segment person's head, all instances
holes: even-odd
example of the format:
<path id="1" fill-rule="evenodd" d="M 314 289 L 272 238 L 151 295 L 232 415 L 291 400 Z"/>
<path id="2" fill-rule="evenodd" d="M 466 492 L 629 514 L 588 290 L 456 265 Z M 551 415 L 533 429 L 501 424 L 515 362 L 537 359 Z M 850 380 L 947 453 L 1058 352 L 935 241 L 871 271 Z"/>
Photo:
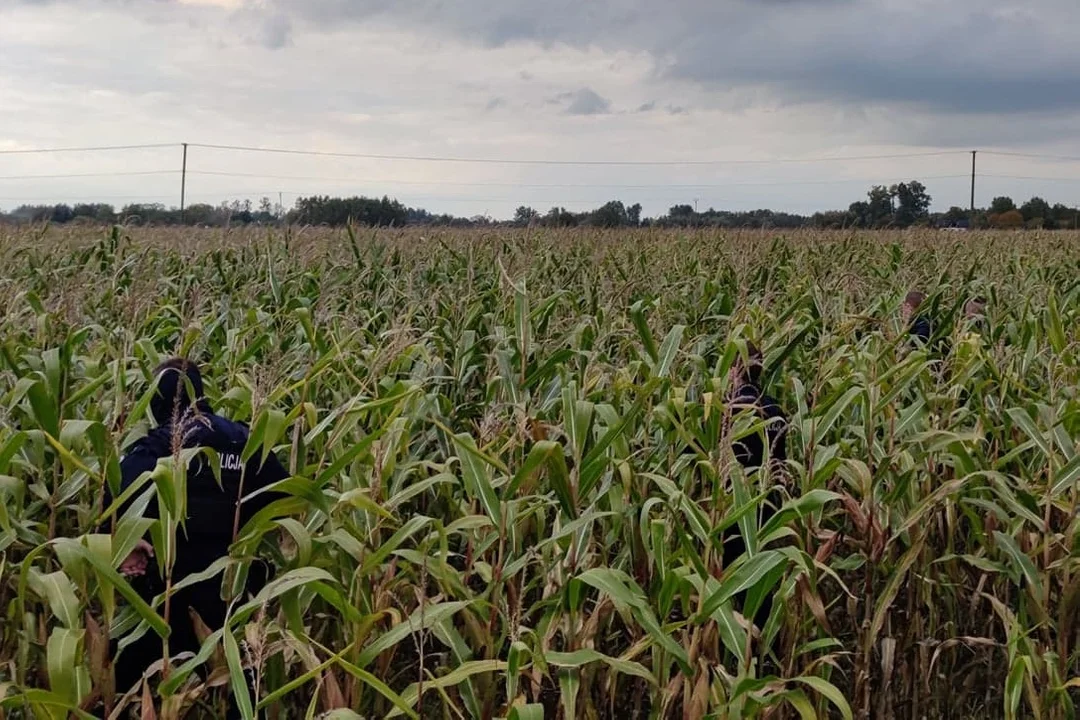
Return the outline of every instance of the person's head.
<path id="1" fill-rule="evenodd" d="M 155 368 L 154 373 L 156 384 L 156 389 L 151 399 L 150 408 L 155 421 L 159 424 L 169 423 L 176 414 L 182 415 L 189 407 L 203 399 L 204 388 L 200 371 L 195 363 L 184 358 L 174 357 L 163 362 Z"/>
<path id="2" fill-rule="evenodd" d="M 902 307 L 902 313 L 905 319 L 912 317 L 919 309 L 926 299 L 926 294 L 917 290 L 911 290 L 906 294 Z"/>
<path id="3" fill-rule="evenodd" d="M 751 341 L 745 341 L 746 351 L 745 358 L 739 358 L 736 362 L 736 366 L 739 377 L 742 382 L 757 385 L 760 380 L 763 367 L 763 356 L 761 350 Z"/>
<path id="4" fill-rule="evenodd" d="M 964 315 L 966 319 L 977 319 L 984 315 L 987 303 L 984 297 L 980 296 L 971 297 L 965 304 L 964 309 Z"/>

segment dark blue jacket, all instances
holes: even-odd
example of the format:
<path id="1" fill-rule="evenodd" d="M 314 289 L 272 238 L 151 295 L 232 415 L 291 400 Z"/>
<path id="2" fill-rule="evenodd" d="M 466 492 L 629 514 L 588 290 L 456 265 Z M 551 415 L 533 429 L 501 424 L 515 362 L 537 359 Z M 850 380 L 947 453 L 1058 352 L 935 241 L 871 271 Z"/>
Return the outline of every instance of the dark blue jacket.
<path id="1" fill-rule="evenodd" d="M 760 418 L 768 420 L 764 433 L 769 444 L 770 463 L 783 462 L 787 460 L 786 449 L 787 419 L 776 399 L 764 393 L 760 387 L 752 383 L 743 383 L 731 399 L 732 411 L 737 413 L 753 407 Z M 734 442 L 732 446 L 736 459 L 747 472 L 762 467 L 765 460 L 765 447 L 760 434 L 756 432 Z M 729 567 L 747 550 L 738 525 L 728 531 L 724 544 L 723 555 L 724 569 Z M 770 520 L 783 502 L 783 496 L 777 484 L 773 484 L 759 509 L 762 526 Z M 756 626 L 763 627 L 771 611 L 772 601 L 770 593 L 752 618 Z M 739 593 L 736 597 L 743 612 L 746 593 Z"/>
<path id="2" fill-rule="evenodd" d="M 914 318 L 909 330 L 910 334 L 918 338 L 924 343 L 929 342 L 932 332 L 932 327 L 929 319 L 925 316 L 919 315 Z"/>
<path id="3" fill-rule="evenodd" d="M 743 383 L 732 397 L 732 405 L 735 413 L 753 406 L 760 417 L 769 421 L 765 432 L 770 448 L 770 457 L 775 461 L 786 462 L 786 437 L 787 419 L 776 399 L 764 393 L 760 387 L 752 383 Z M 733 443 L 733 448 L 736 460 L 747 470 L 761 466 L 764 460 L 764 446 L 760 434 L 756 432 Z"/>
<path id="4" fill-rule="evenodd" d="M 226 553 L 232 543 L 237 505 L 240 498 L 287 478 L 288 473 L 272 452 L 260 467 L 261 453 L 257 452 L 246 464 L 241 461 L 241 454 L 250 433 L 247 426 L 213 414 L 207 409 L 186 422 L 181 436 L 184 448 L 205 447 L 216 450 L 220 459 L 220 486 L 205 455 L 200 453 L 190 463 L 187 479 L 187 516 L 185 525 L 178 533 L 177 562 L 174 568 L 174 578 L 199 571 Z M 158 459 L 172 454 L 173 429 L 171 425 L 163 425 L 155 428 L 128 448 L 121 462 L 121 491 L 129 487 L 142 473 L 155 469 Z M 238 530 L 260 510 L 283 495 L 265 491 L 241 504 Z M 156 494 L 143 517 L 158 518 Z M 106 490 L 106 508 L 111 501 Z"/>

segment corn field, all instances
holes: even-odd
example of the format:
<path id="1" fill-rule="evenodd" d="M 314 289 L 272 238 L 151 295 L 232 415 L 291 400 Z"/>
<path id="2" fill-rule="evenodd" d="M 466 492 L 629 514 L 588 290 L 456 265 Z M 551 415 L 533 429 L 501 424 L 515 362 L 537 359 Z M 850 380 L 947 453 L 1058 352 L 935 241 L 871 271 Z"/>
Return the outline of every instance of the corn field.
<path id="1" fill-rule="evenodd" d="M 0 718 L 217 717 L 230 693 L 247 718 L 1074 718 L 1080 690 L 1080 235 L 1061 233 L 855 233 L 331 230 L 323 228 L 221 230 L 0 228 Z M 216 411 L 252 428 L 245 455 L 275 453 L 291 475 L 277 501 L 240 530 L 229 554 L 210 565 L 230 608 L 223 628 L 204 628 L 202 651 L 156 665 L 137 688 L 113 688 L 109 640 L 167 631 L 163 598 L 140 600 L 117 567 L 148 528 L 159 557 L 184 529 L 183 516 L 153 521 L 103 505 L 103 489 L 117 484 L 123 449 L 147 431 L 153 367 L 173 354 L 199 361 Z M 732 459 L 732 440 L 763 432 L 763 421 L 727 406 L 732 366 L 749 340 L 764 351 L 765 386 L 788 414 L 787 461 L 780 470 L 746 473 Z M 897 309 L 911 287 L 926 291 L 937 336 L 926 346 L 911 341 Z M 177 456 L 154 472 L 156 494 L 183 502 L 185 465 Z M 256 557 L 272 563 L 276 577 L 253 598 L 236 591 Z M 966 322 L 961 307 L 974 294 L 988 299 L 984 323 Z M 747 552 L 724 568 L 723 543 L 737 532 Z M 766 520 L 763 499 L 777 487 L 785 500 Z M 774 599 L 763 626 L 748 620 L 768 595 Z"/>

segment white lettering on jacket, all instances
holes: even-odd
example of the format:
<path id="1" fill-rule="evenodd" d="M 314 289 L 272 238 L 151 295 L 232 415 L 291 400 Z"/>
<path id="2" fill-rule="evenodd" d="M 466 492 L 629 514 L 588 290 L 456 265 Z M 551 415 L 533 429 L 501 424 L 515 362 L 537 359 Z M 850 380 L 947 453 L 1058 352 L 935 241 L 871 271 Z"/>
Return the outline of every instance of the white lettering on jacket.
<path id="1" fill-rule="evenodd" d="M 239 471 L 243 469 L 244 465 L 239 455 L 232 453 L 224 453 L 221 457 L 221 469 L 226 470 Z"/>

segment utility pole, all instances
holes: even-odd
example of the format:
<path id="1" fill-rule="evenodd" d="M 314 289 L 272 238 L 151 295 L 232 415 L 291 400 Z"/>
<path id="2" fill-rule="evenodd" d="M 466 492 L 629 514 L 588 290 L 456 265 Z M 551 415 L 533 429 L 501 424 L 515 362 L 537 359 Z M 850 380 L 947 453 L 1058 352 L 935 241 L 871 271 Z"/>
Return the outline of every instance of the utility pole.
<path id="1" fill-rule="evenodd" d="M 972 159 L 971 174 L 970 209 L 973 217 L 975 210 L 975 194 L 976 172 L 976 157 L 977 151 L 973 150 L 971 153 Z"/>
<path id="2" fill-rule="evenodd" d="M 185 141 L 182 145 L 181 195 L 180 198 L 180 218 L 182 223 L 184 220 L 184 216 L 186 193 L 186 175 L 187 157 L 188 145 Z"/>

